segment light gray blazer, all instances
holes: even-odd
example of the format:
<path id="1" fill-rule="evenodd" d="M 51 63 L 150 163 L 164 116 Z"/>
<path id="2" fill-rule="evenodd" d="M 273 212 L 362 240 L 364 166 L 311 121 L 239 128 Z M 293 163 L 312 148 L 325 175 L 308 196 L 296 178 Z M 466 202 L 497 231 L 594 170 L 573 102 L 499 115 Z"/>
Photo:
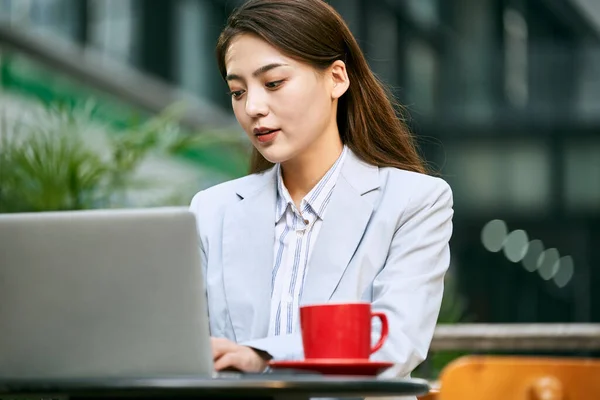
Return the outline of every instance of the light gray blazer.
<path id="1" fill-rule="evenodd" d="M 443 291 L 443 279 L 450 262 L 449 241 L 452 231 L 453 202 L 450 187 L 441 179 L 393 168 L 380 168 L 366 164 L 349 151 L 334 190 L 309 262 L 301 304 L 348 301 L 369 301 L 374 310 L 384 311 L 389 318 L 390 335 L 382 348 L 372 356 L 372 360 L 388 360 L 397 363 L 393 375 L 406 376 L 426 357 L 440 308 Z M 271 280 L 274 261 L 276 181 L 275 168 L 262 173 L 251 175 L 215 186 L 195 194 L 190 207 L 197 219 L 202 259 L 205 272 L 211 335 L 230 339 L 268 352 L 276 359 L 298 359 L 303 357 L 300 334 L 267 337 L 270 315 Z M 379 326 L 374 322 L 374 340 L 379 334 Z"/>

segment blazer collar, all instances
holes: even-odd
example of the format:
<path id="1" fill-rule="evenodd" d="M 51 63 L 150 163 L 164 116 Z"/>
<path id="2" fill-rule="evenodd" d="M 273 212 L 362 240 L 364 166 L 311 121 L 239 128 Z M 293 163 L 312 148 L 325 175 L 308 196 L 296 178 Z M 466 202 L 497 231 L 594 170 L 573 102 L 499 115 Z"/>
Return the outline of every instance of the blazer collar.
<path id="1" fill-rule="evenodd" d="M 371 165 L 359 159 L 357 155 L 352 151 L 348 151 L 347 158 L 342 168 L 341 174 L 342 174 L 353 189 L 361 196 L 371 191 L 380 187 L 379 178 L 379 167 Z"/>
<path id="2" fill-rule="evenodd" d="M 261 192 L 275 190 L 276 192 L 276 167 L 274 166 L 260 173 L 249 175 L 242 179 L 238 180 L 238 183 L 235 189 L 237 194 L 242 200 L 256 195 L 260 195 Z"/>
<path id="3" fill-rule="evenodd" d="M 340 174 L 345 177 L 346 180 L 355 191 L 360 195 L 362 195 L 379 188 L 379 168 L 375 166 L 368 164 L 358 158 L 354 152 L 348 149 Z M 236 188 L 236 193 L 243 199 L 260 194 L 262 191 L 276 189 L 277 175 L 275 165 L 269 169 L 261 173 L 250 175 L 245 178 L 240 180 Z"/>

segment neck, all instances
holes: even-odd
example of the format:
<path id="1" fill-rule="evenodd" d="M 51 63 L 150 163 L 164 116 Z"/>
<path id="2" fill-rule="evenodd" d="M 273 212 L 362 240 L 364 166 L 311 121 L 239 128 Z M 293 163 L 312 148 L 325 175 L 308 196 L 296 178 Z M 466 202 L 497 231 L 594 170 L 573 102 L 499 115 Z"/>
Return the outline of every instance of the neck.
<path id="1" fill-rule="evenodd" d="M 298 207 L 300 202 L 321 179 L 337 160 L 343 151 L 343 145 L 338 135 L 331 135 L 332 139 L 322 141 L 313 144 L 310 149 L 298 156 L 292 159 L 281 164 L 284 183 L 288 191 L 294 202 Z"/>

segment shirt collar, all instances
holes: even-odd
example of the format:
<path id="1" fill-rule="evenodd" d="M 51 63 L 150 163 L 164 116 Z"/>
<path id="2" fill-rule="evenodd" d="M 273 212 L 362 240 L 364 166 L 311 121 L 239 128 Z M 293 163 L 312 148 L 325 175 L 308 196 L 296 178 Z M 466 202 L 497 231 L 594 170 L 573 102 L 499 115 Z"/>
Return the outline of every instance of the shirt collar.
<path id="1" fill-rule="evenodd" d="M 322 220 L 325 213 L 326 207 L 338 177 L 344 160 L 348 149 L 345 145 L 342 152 L 336 161 L 321 179 L 302 200 L 301 205 L 302 209 L 301 212 L 311 211 L 317 215 Z M 296 208 L 288 191 L 283 182 L 280 164 L 276 164 L 277 190 L 276 215 L 276 223 L 282 218 L 288 207 Z"/>

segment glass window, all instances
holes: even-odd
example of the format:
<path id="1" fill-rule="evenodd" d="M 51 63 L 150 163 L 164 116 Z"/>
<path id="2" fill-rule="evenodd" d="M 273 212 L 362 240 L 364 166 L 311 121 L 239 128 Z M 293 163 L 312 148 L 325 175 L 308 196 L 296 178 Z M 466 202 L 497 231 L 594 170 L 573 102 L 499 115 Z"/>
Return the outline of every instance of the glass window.
<path id="1" fill-rule="evenodd" d="M 490 211 L 504 209 L 513 209 L 518 212 L 543 212 L 549 204 L 550 186 L 550 161 L 548 152 L 544 145 L 534 142 L 517 142 L 507 143 L 481 142 L 462 145 L 453 145 L 445 146 L 446 155 L 445 172 L 454 190 L 457 206 L 478 211 Z"/>
<path id="2" fill-rule="evenodd" d="M 50 34 L 65 39 L 73 39 L 76 35 L 76 31 L 79 23 L 78 19 L 77 10 L 72 6 L 72 0 L 32 0 L 28 1 L 18 0 L 2 0 L 0 3 L 0 18 L 43 35 Z"/>
<path id="3" fill-rule="evenodd" d="M 567 207 L 575 211 L 583 209 L 588 209 L 600 210 L 600 142 L 589 140 L 587 141 L 581 141 L 567 145 L 566 152 L 565 182 L 566 190 L 566 199 Z"/>
<path id="4" fill-rule="evenodd" d="M 428 44 L 420 40 L 413 39 L 408 43 L 406 59 L 406 91 L 410 108 L 415 110 L 420 114 L 429 114 L 434 113 L 436 88 L 437 68 L 437 61 L 435 52 Z"/>
<path id="5" fill-rule="evenodd" d="M 207 19 L 208 15 L 202 10 L 203 6 L 200 1 L 188 0 L 178 2 L 176 10 L 176 18 L 177 22 L 176 35 L 178 45 L 176 75 L 178 81 L 184 88 L 193 92 L 199 94 L 206 90 L 203 86 L 207 84 L 205 77 L 210 67 L 216 68 L 216 65 L 209 66 L 203 60 L 208 57 L 210 52 L 202 40 L 202 27 L 208 23 Z"/>
<path id="6" fill-rule="evenodd" d="M 182 88 L 202 98 L 206 99 L 230 109 L 232 100 L 226 94 L 227 87 L 223 82 L 217 67 L 214 51 L 220 32 L 225 15 L 225 8 L 215 5 L 209 1 L 184 0 L 176 2 L 174 32 L 175 58 L 175 80 Z"/>
<path id="7" fill-rule="evenodd" d="M 580 70 L 577 76 L 577 111 L 583 118 L 600 120 L 600 81 L 598 71 L 600 71 L 600 46 L 596 46 L 582 47 L 580 58 L 581 61 Z"/>
<path id="8" fill-rule="evenodd" d="M 113 59 L 133 64 L 136 58 L 135 39 L 135 27 L 138 22 L 135 16 L 132 0 L 94 0 L 89 3 L 89 25 L 88 29 L 89 37 L 89 43 L 101 51 L 104 57 L 108 59 Z"/>
<path id="9" fill-rule="evenodd" d="M 439 5 L 437 0 L 408 0 L 406 2 L 408 10 L 412 17 L 418 22 L 425 25 L 433 25 L 439 23 Z"/>

